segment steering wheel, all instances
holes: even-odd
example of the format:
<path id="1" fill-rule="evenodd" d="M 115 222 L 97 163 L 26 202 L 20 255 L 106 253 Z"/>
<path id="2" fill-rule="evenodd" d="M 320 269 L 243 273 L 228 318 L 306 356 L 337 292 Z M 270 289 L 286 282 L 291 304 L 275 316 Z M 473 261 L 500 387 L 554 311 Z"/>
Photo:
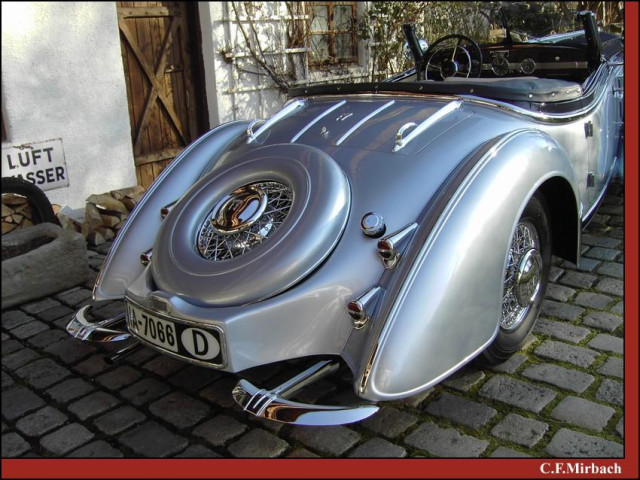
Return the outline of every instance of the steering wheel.
<path id="1" fill-rule="evenodd" d="M 482 60 L 482 52 L 478 44 L 472 38 L 459 34 L 452 34 L 440 38 L 430 45 L 426 52 L 422 56 L 417 71 L 417 80 L 423 80 L 427 79 L 440 80 L 450 77 L 459 76 L 468 77 L 472 76 L 479 77 L 481 72 Z"/>

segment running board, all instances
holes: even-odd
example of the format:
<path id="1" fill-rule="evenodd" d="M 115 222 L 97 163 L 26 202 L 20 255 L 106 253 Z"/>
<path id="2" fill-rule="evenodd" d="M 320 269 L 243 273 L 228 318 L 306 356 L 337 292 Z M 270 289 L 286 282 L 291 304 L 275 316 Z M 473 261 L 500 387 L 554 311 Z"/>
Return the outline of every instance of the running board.
<path id="1" fill-rule="evenodd" d="M 378 411 L 379 407 L 375 405 L 335 406 L 305 404 L 287 400 L 287 397 L 291 396 L 302 388 L 339 369 L 339 363 L 327 360 L 316 364 L 279 386 L 271 390 L 260 389 L 244 379 L 240 380 L 233 390 L 232 394 L 235 401 L 247 412 L 259 417 L 289 424 L 319 426 L 340 425 L 360 421 L 372 415 Z"/>
<path id="2" fill-rule="evenodd" d="M 89 321 L 86 315 L 92 306 L 88 305 L 78 310 L 66 327 L 67 332 L 72 336 L 81 340 L 100 342 L 114 342 L 126 340 L 131 338 L 131 334 L 126 330 L 119 330 L 113 329 L 118 325 L 125 322 L 125 313 L 120 314 L 112 318 L 96 322 Z"/>

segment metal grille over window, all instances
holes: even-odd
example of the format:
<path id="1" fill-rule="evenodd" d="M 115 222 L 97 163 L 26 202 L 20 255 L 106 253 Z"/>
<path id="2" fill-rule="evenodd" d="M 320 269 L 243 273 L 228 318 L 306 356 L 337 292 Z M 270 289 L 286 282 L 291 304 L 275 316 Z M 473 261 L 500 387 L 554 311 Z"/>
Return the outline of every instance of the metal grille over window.
<path id="1" fill-rule="evenodd" d="M 313 2 L 310 30 L 310 61 L 315 64 L 350 62 L 355 61 L 357 40 L 356 31 L 356 9 L 355 2 L 331 2 L 323 3 Z"/>
<path id="2" fill-rule="evenodd" d="M 280 182 L 258 182 L 237 189 L 219 202 L 207 216 L 199 232 L 196 247 L 201 256 L 210 261 L 225 261 L 242 255 L 254 249 L 274 233 L 285 220 L 291 208 L 293 200 L 293 190 Z"/>

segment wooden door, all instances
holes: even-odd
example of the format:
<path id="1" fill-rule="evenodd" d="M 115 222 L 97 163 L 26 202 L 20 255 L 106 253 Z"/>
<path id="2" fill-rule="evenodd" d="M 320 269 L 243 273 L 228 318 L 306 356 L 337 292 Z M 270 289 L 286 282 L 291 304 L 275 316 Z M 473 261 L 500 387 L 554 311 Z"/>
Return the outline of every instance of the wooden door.
<path id="1" fill-rule="evenodd" d="M 189 2 L 116 2 L 124 70 L 127 88 L 132 139 L 138 184 L 147 188 L 176 155 L 206 130 L 208 123 L 203 77 L 196 4 Z"/>

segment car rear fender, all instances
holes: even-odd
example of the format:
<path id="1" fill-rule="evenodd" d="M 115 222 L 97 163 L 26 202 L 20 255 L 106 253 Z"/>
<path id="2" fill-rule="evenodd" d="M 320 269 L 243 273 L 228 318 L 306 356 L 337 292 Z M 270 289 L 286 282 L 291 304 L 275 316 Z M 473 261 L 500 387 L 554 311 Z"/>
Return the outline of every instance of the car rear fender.
<path id="1" fill-rule="evenodd" d="M 427 206 L 417 221 L 418 227 L 402 259 L 394 269 L 386 271 L 380 283 L 385 293 L 371 322 L 370 331 L 356 378 L 355 389 L 360 396 L 372 400 L 391 400 L 413 395 L 435 384 L 468 362 L 488 346 L 497 333 L 500 319 L 503 278 L 509 244 L 518 220 L 529 199 L 539 189 L 547 190 L 556 182 L 569 185 L 577 213 L 579 203 L 577 186 L 567 152 L 549 136 L 537 130 L 521 129 L 494 138 L 467 157 L 441 188 L 441 195 Z M 578 249 L 579 217 L 575 214 L 575 249 Z"/>
<path id="2" fill-rule="evenodd" d="M 232 143 L 246 132 L 249 122 L 236 121 L 220 125 L 202 136 L 190 145 L 167 167 L 150 187 L 131 214 L 117 236 L 104 262 L 93 291 L 93 300 L 106 300 L 122 298 L 127 287 L 142 273 L 145 268 L 141 262 L 140 256 L 151 249 L 163 219 L 161 209 L 176 202 L 204 173 L 209 170 Z"/>

